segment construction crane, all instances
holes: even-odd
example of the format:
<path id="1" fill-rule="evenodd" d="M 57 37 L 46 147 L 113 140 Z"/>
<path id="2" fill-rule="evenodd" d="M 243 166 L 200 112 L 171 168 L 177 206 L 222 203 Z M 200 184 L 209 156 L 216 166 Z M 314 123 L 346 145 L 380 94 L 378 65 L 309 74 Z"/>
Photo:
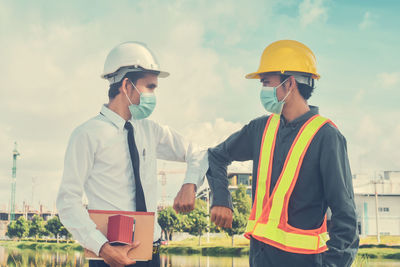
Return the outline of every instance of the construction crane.
<path id="1" fill-rule="evenodd" d="M 15 205 L 16 187 L 16 165 L 17 157 L 20 155 L 17 149 L 17 142 L 14 143 L 13 158 L 12 179 L 11 186 L 11 198 L 10 217 L 10 221 L 16 220 L 15 219 Z"/>
<path id="2" fill-rule="evenodd" d="M 166 207 L 166 182 L 167 184 L 166 175 L 169 174 L 180 174 L 185 173 L 185 170 L 159 170 L 158 175 L 162 176 L 161 177 L 161 181 L 162 191 L 161 201 L 159 205 L 160 208 L 162 209 Z"/>

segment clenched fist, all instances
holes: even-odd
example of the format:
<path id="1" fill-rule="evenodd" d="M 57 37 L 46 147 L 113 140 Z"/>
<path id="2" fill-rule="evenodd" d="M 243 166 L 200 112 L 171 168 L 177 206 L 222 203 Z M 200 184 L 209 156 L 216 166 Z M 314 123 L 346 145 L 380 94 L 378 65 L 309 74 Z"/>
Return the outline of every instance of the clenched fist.
<path id="1" fill-rule="evenodd" d="M 176 212 L 187 213 L 193 210 L 195 206 L 196 186 L 195 184 L 184 184 L 181 188 L 176 197 L 175 198 L 173 207 Z"/>
<path id="2" fill-rule="evenodd" d="M 224 228 L 232 228 L 232 223 L 233 217 L 232 210 L 229 208 L 222 206 L 214 206 L 211 210 L 211 221 L 215 223 L 218 226 Z"/>

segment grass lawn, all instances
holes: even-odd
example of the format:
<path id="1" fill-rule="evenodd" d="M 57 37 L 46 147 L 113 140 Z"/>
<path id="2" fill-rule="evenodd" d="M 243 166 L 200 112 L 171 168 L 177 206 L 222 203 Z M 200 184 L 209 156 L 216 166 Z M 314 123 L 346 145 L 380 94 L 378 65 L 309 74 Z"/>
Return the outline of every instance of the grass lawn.
<path id="1" fill-rule="evenodd" d="M 382 236 L 380 237 L 381 241 L 380 244 L 390 245 L 393 246 L 393 245 L 400 246 L 400 236 Z M 369 244 L 378 244 L 376 236 L 366 236 L 368 237 L 364 237 L 360 238 L 360 245 Z"/>

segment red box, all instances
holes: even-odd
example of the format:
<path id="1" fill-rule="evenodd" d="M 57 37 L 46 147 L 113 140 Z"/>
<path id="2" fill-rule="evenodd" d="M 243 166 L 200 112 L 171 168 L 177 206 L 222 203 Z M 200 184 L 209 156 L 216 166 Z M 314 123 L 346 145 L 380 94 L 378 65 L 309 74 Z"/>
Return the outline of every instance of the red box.
<path id="1" fill-rule="evenodd" d="M 134 235 L 135 219 L 131 217 L 122 215 L 116 215 L 114 216 L 110 216 L 108 219 L 107 240 L 108 239 L 110 243 L 116 243 L 129 244 L 133 242 Z"/>

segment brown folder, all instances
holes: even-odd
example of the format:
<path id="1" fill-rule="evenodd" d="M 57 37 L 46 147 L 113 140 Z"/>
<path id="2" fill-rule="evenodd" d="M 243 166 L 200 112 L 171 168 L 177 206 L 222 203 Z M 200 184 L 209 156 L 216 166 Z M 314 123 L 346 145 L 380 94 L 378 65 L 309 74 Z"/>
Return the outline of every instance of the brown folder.
<path id="1" fill-rule="evenodd" d="M 154 212 L 141 212 L 119 211 L 91 210 L 88 210 L 90 218 L 92 219 L 97 226 L 97 229 L 105 235 L 103 236 L 107 236 L 108 222 L 108 217 L 115 215 L 122 215 L 129 216 L 134 218 L 136 222 L 135 226 L 134 241 L 140 241 L 140 245 L 136 248 L 131 250 L 128 254 L 129 257 L 137 261 L 147 261 L 152 259 L 153 240 L 154 230 Z M 85 258 L 91 260 L 95 259 L 100 260 L 102 259 L 94 253 L 89 250 L 84 249 Z"/>

